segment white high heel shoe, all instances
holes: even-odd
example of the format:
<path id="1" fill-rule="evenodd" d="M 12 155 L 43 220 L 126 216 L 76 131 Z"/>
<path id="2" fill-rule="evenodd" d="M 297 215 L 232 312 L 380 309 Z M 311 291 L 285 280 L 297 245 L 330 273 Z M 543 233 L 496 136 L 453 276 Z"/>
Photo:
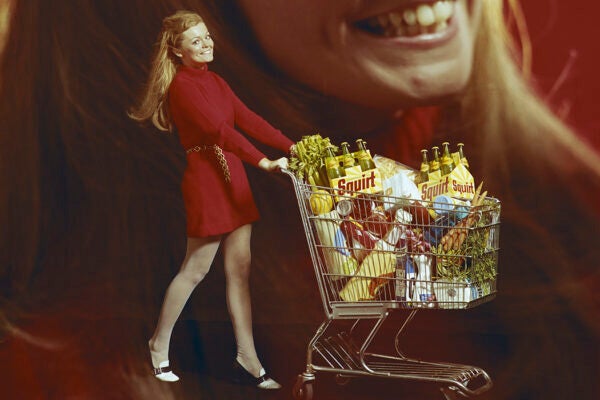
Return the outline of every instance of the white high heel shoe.
<path id="1" fill-rule="evenodd" d="M 266 374 L 264 368 L 260 368 L 259 377 L 255 377 L 251 374 L 241 365 L 237 359 L 233 362 L 233 379 L 235 383 L 246 385 L 251 385 L 255 386 L 260 389 L 271 390 L 280 389 L 282 386 L 272 378 Z"/>
<path id="2" fill-rule="evenodd" d="M 169 382 L 175 382 L 179 380 L 179 377 L 173 373 L 169 365 L 169 360 L 160 362 L 160 363 L 158 368 L 153 368 L 153 373 L 156 378 L 162 381 Z"/>

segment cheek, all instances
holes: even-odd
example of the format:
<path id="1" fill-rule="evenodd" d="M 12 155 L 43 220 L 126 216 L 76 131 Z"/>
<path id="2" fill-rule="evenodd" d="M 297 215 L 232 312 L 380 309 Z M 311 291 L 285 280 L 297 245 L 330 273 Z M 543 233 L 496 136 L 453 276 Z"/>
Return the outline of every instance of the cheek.
<path id="1" fill-rule="evenodd" d="M 327 1 L 301 0 L 240 0 L 251 27 L 261 47 L 271 60 L 278 64 L 285 65 L 298 62 L 322 45 L 323 21 L 327 18 L 325 14 L 326 9 L 323 5 Z"/>
<path id="2" fill-rule="evenodd" d="M 283 72 L 295 80 L 310 86 L 319 85 L 331 73 L 335 75 L 340 63 L 339 58 L 343 56 L 340 52 L 339 46 L 333 46 L 330 31 L 331 22 L 328 17 L 308 13 L 307 10 L 292 12 L 288 9 L 278 14 L 277 23 L 272 22 L 261 24 L 255 28 L 256 37 L 267 58 Z"/>

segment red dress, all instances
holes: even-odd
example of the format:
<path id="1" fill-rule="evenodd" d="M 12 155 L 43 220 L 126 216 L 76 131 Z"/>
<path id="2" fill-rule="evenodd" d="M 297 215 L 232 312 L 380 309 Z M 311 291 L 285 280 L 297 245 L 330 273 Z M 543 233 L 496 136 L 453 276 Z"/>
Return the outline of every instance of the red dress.
<path id="1" fill-rule="evenodd" d="M 169 88 L 169 106 L 172 119 L 178 131 L 179 139 L 187 154 L 187 166 L 183 176 L 182 189 L 187 215 L 187 233 L 189 237 L 203 237 L 230 232 L 243 225 L 256 221 L 259 216 L 242 162 L 243 161 L 255 166 L 265 156 L 236 129 L 237 126 L 250 136 L 265 144 L 287 153 L 293 142 L 259 116 L 246 107 L 222 78 L 205 67 L 201 69 L 180 66 Z"/>

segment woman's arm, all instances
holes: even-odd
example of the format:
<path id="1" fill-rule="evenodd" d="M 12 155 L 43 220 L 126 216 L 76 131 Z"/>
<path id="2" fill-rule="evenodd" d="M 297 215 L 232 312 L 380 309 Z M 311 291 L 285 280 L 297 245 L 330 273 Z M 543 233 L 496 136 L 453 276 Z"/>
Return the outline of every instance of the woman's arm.
<path id="1" fill-rule="evenodd" d="M 288 154 L 294 143 L 279 130 L 274 127 L 261 117 L 246 106 L 237 96 L 225 81 L 217 75 L 216 75 L 222 85 L 230 97 L 234 106 L 235 114 L 235 122 L 242 130 L 255 139 L 271 147 L 276 148 Z"/>

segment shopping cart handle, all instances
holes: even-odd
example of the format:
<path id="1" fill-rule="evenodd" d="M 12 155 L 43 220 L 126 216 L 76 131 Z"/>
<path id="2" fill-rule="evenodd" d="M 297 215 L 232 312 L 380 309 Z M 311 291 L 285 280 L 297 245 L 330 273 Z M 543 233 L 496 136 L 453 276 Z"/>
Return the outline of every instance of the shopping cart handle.
<path id="1" fill-rule="evenodd" d="M 295 179 L 295 174 L 293 172 L 286 168 L 282 168 L 281 167 L 280 172 L 285 174 L 289 176 L 293 179 Z"/>

